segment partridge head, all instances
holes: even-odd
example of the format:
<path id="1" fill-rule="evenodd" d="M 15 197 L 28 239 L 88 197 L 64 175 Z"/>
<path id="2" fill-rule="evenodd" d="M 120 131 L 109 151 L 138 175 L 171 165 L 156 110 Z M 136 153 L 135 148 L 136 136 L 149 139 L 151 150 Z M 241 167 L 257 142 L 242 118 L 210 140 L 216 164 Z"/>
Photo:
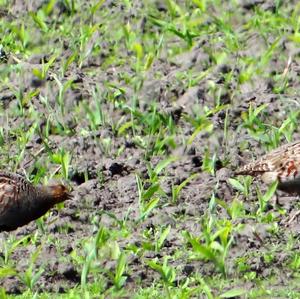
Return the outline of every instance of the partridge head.
<path id="1" fill-rule="evenodd" d="M 34 186 L 21 175 L 9 173 L 0 172 L 0 231 L 11 231 L 32 221 L 39 218 L 43 215 L 56 204 L 72 198 L 70 194 L 65 186 L 60 184 L 44 186 Z"/>
<path id="2" fill-rule="evenodd" d="M 278 189 L 282 190 L 289 193 L 295 193 L 300 194 L 300 141 L 296 141 L 282 146 L 274 150 L 263 156 L 259 159 L 244 166 L 238 169 L 235 173 L 237 175 L 244 175 L 261 176 L 261 178 L 266 184 L 270 184 L 277 180 L 278 182 Z"/>

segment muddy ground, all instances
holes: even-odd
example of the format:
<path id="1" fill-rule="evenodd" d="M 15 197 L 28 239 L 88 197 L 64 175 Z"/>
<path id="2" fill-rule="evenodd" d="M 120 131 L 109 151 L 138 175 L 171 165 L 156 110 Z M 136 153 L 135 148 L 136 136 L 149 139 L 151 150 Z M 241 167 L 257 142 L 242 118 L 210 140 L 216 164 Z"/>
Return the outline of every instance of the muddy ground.
<path id="1" fill-rule="evenodd" d="M 242 126 L 241 114 L 248 110 L 251 103 L 257 106 L 267 103 L 267 107 L 262 116 L 263 120 L 278 127 L 282 121 L 291 111 L 298 109 L 298 97 L 273 93 L 274 82 L 266 74 L 274 72 L 283 73 L 288 61 L 281 58 L 294 54 L 289 70 L 289 85 L 291 94 L 299 88 L 299 62 L 298 51 L 288 39 L 279 39 L 281 56 L 275 56 L 265 68 L 265 74 L 257 74 L 251 82 L 237 85 L 238 76 L 241 70 L 233 54 L 223 65 L 213 65 L 207 48 L 219 46 L 208 37 L 199 37 L 191 49 L 170 59 L 163 52 L 144 78 L 143 86 L 138 93 L 140 112 L 149 111 L 151 101 L 155 100 L 159 113 L 172 116 L 180 133 L 176 134 L 177 149 L 166 148 L 166 153 L 180 158 L 168 166 L 161 179 L 164 192 L 171 197 L 171 185 L 179 184 L 194 173 L 200 173 L 184 189 L 176 203 L 170 204 L 165 198 L 144 222 L 137 224 L 133 221 L 139 216 L 136 174 L 147 180 L 147 162 L 155 166 L 163 158 L 158 156 L 147 157 L 147 150 L 137 146 L 133 135 L 129 132 L 124 136 L 119 136 L 114 133 L 109 121 L 98 128 L 97 132 L 81 133 L 89 124 L 87 117 L 83 114 L 78 115 L 75 108 L 81 101 L 92 101 L 92 91 L 96 85 L 103 95 L 108 81 L 124 88 L 123 101 L 129 103 L 134 92 L 132 87 L 120 78 L 119 74 L 125 72 L 130 75 L 132 71 L 129 65 L 101 67 L 112 41 L 103 41 L 101 55 L 86 60 L 81 67 L 72 65 L 63 78 L 65 82 L 71 79 L 77 84 L 65 94 L 65 107 L 64 122 L 72 129 L 70 134 L 58 135 L 54 128 L 50 129 L 49 141 L 53 150 L 64 148 L 72 153 L 69 181 L 74 199 L 51 211 L 45 221 L 43 236 L 36 222 L 32 223 L 11 233 L 2 233 L 2 240 L 15 240 L 29 234 L 31 241 L 13 251 L 11 258 L 20 274 L 28 268 L 29 258 L 41 243 L 41 252 L 35 263 L 35 270 L 42 266 L 45 270 L 34 289 L 40 292 L 64 292 L 80 284 L 81 268 L 70 257 L 74 251 L 82 255 L 84 245 L 79 241 L 90 239 L 101 225 L 116 230 L 115 220 L 102 211 L 113 213 L 117 219 L 127 219 L 127 226 L 133 232 L 117 241 L 122 249 L 141 244 L 143 231 L 152 227 L 171 225 L 171 231 L 161 252 L 145 254 L 141 259 L 131 254 L 129 257 L 126 290 L 152 286 L 159 274 L 146 265 L 145 260 L 169 254 L 187 246 L 181 233 L 184 229 L 196 235 L 201 229 L 201 218 L 208 213 L 208 207 L 212 194 L 230 204 L 235 197 L 242 201 L 246 199 L 235 191 L 227 181 L 236 167 L 264 153 L 267 149 L 261 147 L 259 142 L 253 139 Z M 277 277 L 273 287 L 284 287 L 291 273 L 287 270 L 286 265 L 290 257 L 282 249 L 291 237 L 299 239 L 299 223 L 296 217 L 286 230 L 283 223 L 287 215 L 279 215 L 279 229 L 277 234 L 270 233 L 270 225 L 257 222 L 249 217 L 257 208 L 256 187 L 266 189 L 259 181 L 253 184 L 250 199 L 244 203 L 246 216 L 235 220 L 234 225 L 245 224 L 244 229 L 236 233 L 227 259 L 228 277 L 234 287 L 238 258 L 247 257 L 252 270 L 260 278 Z M 62 60 L 71 54 L 66 40 L 65 51 L 55 62 L 46 80 L 38 82 L 32 74 L 32 68 L 41 65 L 41 60 L 50 58 L 47 53 L 32 54 L 27 60 L 20 55 L 14 55 L 21 59 L 20 68 L 16 73 L 10 73 L 10 85 L 15 89 L 22 88 L 25 92 L 38 86 L 41 94 L 48 96 L 50 104 L 55 108 L 55 96 L 59 89 L 51 74 L 59 71 Z M 199 133 L 191 145 L 185 146 L 181 141 L 192 134 L 193 128 L 185 117 L 198 111 L 203 112 L 204 107 L 214 107 L 216 94 L 211 93 L 211 81 L 216 85 L 215 90 L 222 93 L 220 97 L 221 104 L 230 104 L 228 111 L 228 138 L 224 138 L 224 124 L 226 114 L 224 110 L 209 117 L 213 125 L 213 132 Z M 11 118 L 19 101 L 6 82 L 2 82 L 0 96 L 3 107 L 0 120 L 3 127 L 8 131 L 17 129 L 28 130 L 33 124 L 26 116 L 29 111 L 25 106 L 24 116 Z M 37 165 L 47 165 L 47 173 L 52 173 L 57 166 L 47 162 L 47 153 L 41 150 L 43 146 L 40 136 L 34 132 L 26 146 L 26 150 L 17 170 L 31 176 L 38 172 Z M 182 255 L 169 263 L 178 269 L 177 284 L 183 278 L 199 272 L 204 277 L 218 274 L 211 262 L 189 260 L 188 256 Z M 257 57 L 266 49 L 260 35 L 245 35 L 243 50 L 238 55 Z M 7 135 L 6 143 L 3 147 L 1 160 L 3 168 L 14 170 L 15 164 L 10 159 L 19 153 L 14 136 Z M 129 12 L 113 2 L 108 1 L 104 7 L 110 6 L 112 12 L 124 22 L 129 18 L 138 19 L 144 6 L 138 0 Z M 177 76 L 178 72 L 201 72 L 211 67 L 210 73 L 194 87 L 187 88 Z M 104 98 L 102 109 L 108 120 L 115 122 L 119 119 L 130 120 L 130 114 L 117 109 L 112 102 Z M 273 11 L 272 1 L 248 1 L 239 6 L 239 13 L 247 20 L 252 17 L 254 5 Z M 8 294 L 21 294 L 26 288 L 17 276 L 1 278 L 1 285 Z M 30 11 L 38 9 L 40 4 L 24 5 L 15 0 L 6 18 L 22 18 Z M 203 157 L 207 149 L 216 155 L 216 175 L 203 171 Z M 48 112 L 37 97 L 33 97 L 32 103 L 40 115 L 39 127 L 44 129 Z M 276 248 L 275 260 L 267 265 L 257 253 L 267 252 Z M 297 200 L 291 199 L 282 203 L 288 213 L 297 210 Z M 8 52 L 8 61 L 2 63 L 3 69 L 9 65 L 18 65 Z M 224 87 L 224 76 L 231 72 L 233 76 L 230 86 Z M 102 139 L 112 140 L 108 151 L 98 142 Z M 100 266 L 106 269 L 114 269 L 116 263 L 110 260 Z M 217 207 L 217 217 L 229 217 L 224 209 Z M 163 12 L 166 6 L 158 1 L 152 5 Z M 145 15 L 141 24 L 147 29 L 149 24 Z M 270 203 L 269 209 L 277 213 L 274 205 Z M 252 281 L 241 286 L 253 287 Z M 56 9 L 57 17 L 61 13 L 59 5 Z M 299 137 L 297 129 L 293 138 Z M 98 34 L 93 39 L 102 38 Z M 58 239 L 60 248 L 55 245 Z M 224 9 L 231 9 L 224 4 Z M 237 23 L 236 31 L 241 24 Z"/>

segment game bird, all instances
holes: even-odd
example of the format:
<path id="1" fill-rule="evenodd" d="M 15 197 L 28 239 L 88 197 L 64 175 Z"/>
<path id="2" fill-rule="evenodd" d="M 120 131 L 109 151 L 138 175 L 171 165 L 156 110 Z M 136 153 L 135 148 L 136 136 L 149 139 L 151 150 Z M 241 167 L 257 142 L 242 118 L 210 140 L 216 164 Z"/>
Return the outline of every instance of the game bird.
<path id="1" fill-rule="evenodd" d="M 286 144 L 266 154 L 256 161 L 250 163 L 245 165 L 238 169 L 235 173 L 237 175 L 243 175 L 260 176 L 263 182 L 270 184 L 277 180 L 278 182 L 278 189 L 286 192 L 292 194 L 296 194 L 300 195 L 300 140 L 292 143 Z"/>
<path id="2" fill-rule="evenodd" d="M 37 219 L 43 215 L 56 204 L 72 198 L 67 188 L 61 184 L 42 186 L 35 186 L 28 181 L 22 176 L 17 174 L 2 172 L 0 172 L 0 231 L 11 231 L 27 224 L 32 221 Z"/>

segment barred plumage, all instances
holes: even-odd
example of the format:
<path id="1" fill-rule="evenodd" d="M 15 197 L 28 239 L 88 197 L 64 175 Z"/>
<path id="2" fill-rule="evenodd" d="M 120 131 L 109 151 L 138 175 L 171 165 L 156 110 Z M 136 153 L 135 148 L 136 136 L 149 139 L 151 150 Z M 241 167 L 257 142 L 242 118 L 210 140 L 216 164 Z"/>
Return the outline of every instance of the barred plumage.
<path id="1" fill-rule="evenodd" d="M 237 175 L 245 175 L 260 176 L 265 183 L 269 184 L 277 180 L 279 183 L 278 188 L 289 193 L 300 193 L 300 140 L 292 143 L 286 144 L 268 153 L 262 157 L 258 160 L 250 163 L 238 169 L 235 173 Z"/>
<path id="2" fill-rule="evenodd" d="M 21 175 L 3 172 L 0 172 L 0 231 L 11 231 L 32 221 L 33 220 L 37 219 L 43 215 L 56 204 L 71 198 L 71 196 L 66 187 L 62 185 L 34 186 Z"/>

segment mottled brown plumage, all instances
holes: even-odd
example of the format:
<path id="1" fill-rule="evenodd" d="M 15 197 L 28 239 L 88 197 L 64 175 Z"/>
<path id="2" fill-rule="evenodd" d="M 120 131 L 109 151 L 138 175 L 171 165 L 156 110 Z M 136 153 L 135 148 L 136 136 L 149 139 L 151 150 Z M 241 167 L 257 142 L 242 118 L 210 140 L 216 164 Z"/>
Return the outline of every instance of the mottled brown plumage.
<path id="1" fill-rule="evenodd" d="M 26 180 L 23 176 L 16 174 L 0 172 L 0 231 L 11 231 L 32 221 L 33 220 L 37 219 L 43 215 L 56 204 L 71 198 L 71 197 L 66 187 L 62 185 L 35 186 Z"/>
<path id="2" fill-rule="evenodd" d="M 277 180 L 278 180 L 278 188 L 289 193 L 295 193 L 300 194 L 300 140 L 292 143 L 286 144 L 270 152 L 263 156 L 258 160 L 250 163 L 238 169 L 235 173 L 237 175 L 245 175 L 260 176 L 265 183 L 269 184 Z"/>

